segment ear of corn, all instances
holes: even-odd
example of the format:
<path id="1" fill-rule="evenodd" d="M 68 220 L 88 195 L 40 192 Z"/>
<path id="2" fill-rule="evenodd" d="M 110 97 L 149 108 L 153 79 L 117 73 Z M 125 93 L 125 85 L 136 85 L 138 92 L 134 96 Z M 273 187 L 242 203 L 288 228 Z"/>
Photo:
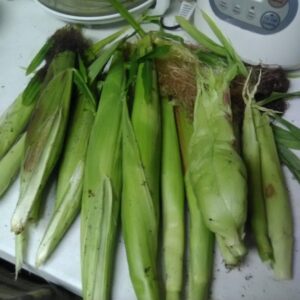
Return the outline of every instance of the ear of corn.
<path id="1" fill-rule="evenodd" d="M 25 151 L 23 165 L 21 171 L 21 187 L 19 200 L 11 221 L 12 231 L 18 234 L 22 232 L 28 220 L 31 210 L 44 187 L 49 176 L 57 160 L 62 147 L 62 143 L 68 118 L 69 108 L 72 89 L 72 71 L 66 69 L 70 68 L 74 63 L 74 54 L 70 52 L 64 52 L 57 55 L 51 65 L 50 73 L 57 74 L 52 80 L 46 79 L 50 81 L 43 90 L 37 103 L 35 109 L 33 116 L 28 126 L 25 144 Z"/>
<path id="2" fill-rule="evenodd" d="M 235 139 L 231 121 L 231 114 L 230 101 L 228 90 L 230 79 L 234 73 L 234 67 L 229 69 L 221 69 L 213 71 L 210 68 L 202 70 L 202 76 L 198 68 L 197 81 L 197 85 L 198 93 L 195 105 L 194 118 L 194 129 L 189 148 L 189 158 L 190 160 L 189 171 L 191 182 L 194 191 L 201 204 L 200 206 L 202 211 L 205 224 L 210 230 L 221 236 L 224 240 L 225 245 L 229 248 L 233 255 L 239 258 L 243 257 L 246 251 L 243 243 L 244 229 L 247 211 L 247 186 L 246 169 L 241 159 L 234 148 Z"/>
<path id="3" fill-rule="evenodd" d="M 190 183 L 189 175 L 187 173 L 186 178 L 186 191 L 188 200 L 190 221 L 189 230 L 189 254 L 188 279 L 187 300 L 203 300 L 208 299 L 211 284 L 213 265 L 214 251 L 214 236 L 205 225 L 202 215 L 201 209 L 199 206 L 199 202 L 195 196 Z"/>
<path id="4" fill-rule="evenodd" d="M 135 93 L 131 118 L 132 124 L 144 167 L 147 180 L 149 184 L 150 191 L 153 197 L 154 203 L 158 218 L 160 191 L 159 192 L 160 170 L 160 161 L 161 139 L 161 111 L 158 91 L 156 70 L 153 61 L 147 61 L 139 64 L 137 74 L 135 85 Z M 139 55 L 143 56 L 153 49 L 149 35 L 142 40 L 140 42 Z"/>
<path id="5" fill-rule="evenodd" d="M 183 268 L 185 231 L 184 227 L 185 222 L 184 211 L 184 182 L 180 154 L 177 132 L 174 113 L 174 106 L 167 98 L 163 98 L 162 101 L 162 185 L 162 206 L 163 240 L 163 262 L 165 277 L 166 300 L 172 300 L 181 299 L 181 295 L 183 284 Z"/>
<path id="6" fill-rule="evenodd" d="M 124 125 L 123 139 L 123 190 L 122 223 L 126 250 L 131 280 L 138 299 L 160 299 L 160 290 L 158 282 L 157 257 L 158 245 L 159 196 L 160 168 L 161 130 L 161 120 L 160 103 L 158 95 L 156 72 L 152 61 L 147 60 L 146 62 L 142 62 L 138 65 L 131 121 L 125 108 Z M 149 36 L 145 36 L 139 43 L 138 52 L 138 57 L 142 57 L 152 50 L 152 44 Z"/>
<path id="7" fill-rule="evenodd" d="M 78 97 L 76 106 L 68 134 L 68 136 L 62 158 L 62 162 L 59 171 L 54 212 L 39 247 L 36 258 L 36 262 L 37 266 L 41 265 L 52 253 L 80 210 L 82 193 L 83 178 L 87 147 L 90 133 L 94 118 L 95 111 L 92 111 L 90 106 L 85 96 L 81 94 Z"/>
<path id="8" fill-rule="evenodd" d="M 185 188 L 189 211 L 189 232 L 188 241 L 189 257 L 187 270 L 188 274 L 187 285 L 187 300 L 203 300 L 207 299 L 209 293 L 212 274 L 214 253 L 213 254 L 214 242 L 214 235 L 209 230 L 204 223 L 202 212 L 198 198 L 196 198 L 190 179 L 189 174 L 185 172 Z M 193 131 L 192 120 L 190 120 L 182 108 L 178 108 L 176 111 L 176 118 L 180 140 L 180 145 L 182 157 L 186 171 L 189 167 L 189 163 L 190 159 L 188 153 L 189 145 Z"/>
<path id="9" fill-rule="evenodd" d="M 256 108 L 252 108 L 252 99 L 247 99 L 244 112 L 243 129 L 243 136 L 242 140 L 243 144 L 243 156 L 248 172 L 248 182 L 249 192 L 248 196 L 249 200 L 250 216 L 250 222 L 257 246 L 260 257 L 263 261 L 270 262 L 272 259 L 272 248 L 268 236 L 268 232 L 264 197 L 263 190 L 261 168 L 261 158 L 259 145 L 254 120 L 254 114 L 259 114 Z"/>
<path id="10" fill-rule="evenodd" d="M 292 276 L 293 239 L 293 229 L 291 211 L 288 194 L 285 184 L 280 164 L 272 130 L 269 118 L 266 113 L 262 115 L 258 112 L 255 116 L 255 124 L 260 148 L 263 189 L 265 201 L 268 226 L 268 233 L 273 251 L 273 264 L 274 274 L 277 279 L 290 279 Z"/>
<path id="11" fill-rule="evenodd" d="M 123 179 L 122 202 L 122 226 L 125 243 L 127 258 L 131 280 L 138 299 L 160 299 L 157 265 L 157 239 L 158 223 L 155 206 L 153 200 L 149 187 L 137 142 L 131 122 L 126 104 L 124 104 L 123 121 Z"/>
<path id="12" fill-rule="evenodd" d="M 21 166 L 21 163 L 23 155 L 25 143 L 25 134 L 23 134 L 20 138 L 15 144 L 6 154 L 0 161 L 0 197 L 3 195 L 10 185 L 14 180 L 18 174 Z"/>
<path id="13" fill-rule="evenodd" d="M 91 133 L 88 148 L 84 181 L 81 220 L 82 275 L 84 296 L 85 300 L 92 299 L 96 300 L 101 299 L 109 299 L 111 292 L 111 284 L 114 261 L 113 261 L 118 227 L 121 192 L 121 177 L 122 173 L 121 166 L 121 128 L 122 106 L 125 99 L 125 74 L 124 63 L 120 53 L 117 52 L 104 83 L 99 106 Z"/>

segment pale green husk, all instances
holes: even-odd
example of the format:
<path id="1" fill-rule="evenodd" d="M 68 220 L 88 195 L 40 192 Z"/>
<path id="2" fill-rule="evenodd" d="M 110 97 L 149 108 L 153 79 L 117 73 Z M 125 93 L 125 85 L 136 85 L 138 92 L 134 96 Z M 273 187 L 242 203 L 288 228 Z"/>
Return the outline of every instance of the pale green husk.
<path id="1" fill-rule="evenodd" d="M 174 104 L 164 97 L 162 100 L 162 179 L 161 183 L 162 193 L 162 212 L 163 234 L 163 261 L 165 284 L 166 300 L 173 300 L 180 299 L 183 286 L 183 266 L 184 256 L 185 234 L 184 195 L 184 180 L 176 125 L 174 111 Z"/>
<path id="2" fill-rule="evenodd" d="M 62 158 L 62 162 L 59 170 L 56 194 L 56 199 L 54 212 L 39 246 L 36 257 L 36 262 L 37 266 L 42 265 L 52 253 L 80 211 L 82 194 L 84 168 L 85 164 L 87 147 L 91 128 L 93 124 L 95 112 L 89 104 L 85 96 L 81 94 L 78 97 L 76 106 L 68 134 L 68 136 Z"/>
<path id="3" fill-rule="evenodd" d="M 22 159 L 25 145 L 25 134 L 23 134 L 19 140 L 13 146 L 0 161 L 0 197 L 4 194 L 16 177 L 18 175 L 21 164 Z"/>
<path id="4" fill-rule="evenodd" d="M 20 196 L 15 210 L 13 214 L 11 223 L 12 231 L 17 234 L 23 231 L 29 218 L 32 208 L 39 197 L 47 180 L 57 161 L 62 148 L 65 130 L 68 118 L 71 95 L 72 90 L 73 78 L 71 70 L 63 70 L 63 67 L 68 68 L 74 64 L 74 54 L 70 52 L 65 52 L 58 55 L 52 63 L 49 69 L 53 68 L 57 73 L 44 89 L 39 98 L 34 111 L 33 116 L 28 126 L 26 137 L 23 164 L 21 169 L 20 188 Z"/>
<path id="5" fill-rule="evenodd" d="M 84 177 L 81 219 L 81 256 L 83 295 L 85 300 L 111 299 L 112 278 L 114 262 L 114 257 L 119 219 L 121 199 L 121 178 L 122 174 L 121 155 L 121 141 L 122 133 L 121 129 L 122 119 L 122 107 L 125 100 L 125 74 L 124 63 L 120 53 L 117 53 L 110 68 L 103 86 L 100 102 L 93 127 L 91 133 L 87 153 L 86 167 Z"/>
<path id="6" fill-rule="evenodd" d="M 228 92 L 230 82 L 236 73 L 236 66 L 234 65 L 229 68 L 222 68 L 212 69 L 203 67 L 197 70 L 197 96 L 195 105 L 193 126 L 194 127 L 189 149 L 189 156 L 190 162 L 189 171 L 191 182 L 195 195 L 199 199 L 204 221 L 207 227 L 224 239 L 224 243 L 230 252 L 239 259 L 245 255 L 246 251 L 243 241 L 244 235 L 244 225 L 246 220 L 247 210 L 247 173 L 243 162 L 234 147 L 235 139 L 231 119 L 231 115 L 230 100 Z"/>

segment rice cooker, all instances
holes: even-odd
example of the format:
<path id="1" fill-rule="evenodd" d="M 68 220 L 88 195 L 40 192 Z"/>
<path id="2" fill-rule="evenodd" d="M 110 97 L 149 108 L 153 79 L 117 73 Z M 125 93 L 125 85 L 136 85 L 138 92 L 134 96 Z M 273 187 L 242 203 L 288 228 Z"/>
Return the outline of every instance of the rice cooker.
<path id="1" fill-rule="evenodd" d="M 252 64 L 279 65 L 286 69 L 300 69 L 300 9 L 298 0 L 197 0 L 197 4 L 194 17 L 194 23 L 197 28 L 215 40 L 217 40 L 203 17 L 202 11 L 208 14 L 222 31 L 229 39 L 243 60 Z"/>

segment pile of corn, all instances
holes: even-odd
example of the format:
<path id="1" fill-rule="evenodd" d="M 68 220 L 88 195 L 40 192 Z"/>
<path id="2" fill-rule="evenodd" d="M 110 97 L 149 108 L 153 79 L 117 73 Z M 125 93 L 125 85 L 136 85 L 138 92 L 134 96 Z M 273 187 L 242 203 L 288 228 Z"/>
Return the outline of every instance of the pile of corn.
<path id="1" fill-rule="evenodd" d="M 37 252 L 36 261 L 37 267 L 46 262 L 77 215 L 81 212 L 81 261 L 83 296 L 85 300 L 109 300 L 111 295 L 116 241 L 120 226 L 124 238 L 130 275 L 137 298 L 146 300 L 207 299 L 212 273 L 214 240 L 216 240 L 226 264 L 234 267 L 242 261 L 247 251 L 245 245 L 245 223 L 248 216 L 261 260 L 270 263 L 278 279 L 292 278 L 293 236 L 291 209 L 278 155 L 291 168 L 296 158 L 289 149 L 293 140 L 296 146 L 298 129 L 254 99 L 261 78 L 253 78 L 251 71 L 244 65 L 222 33 L 206 18 L 222 45 L 216 44 L 183 19 L 178 18 L 179 25 L 204 47 L 189 47 L 178 37 L 158 31 L 146 33 L 132 17 L 115 3 L 117 7 L 137 32 L 135 42 L 128 43 L 124 29 L 92 45 L 84 39 L 79 31 L 71 27 L 62 28 L 48 40 L 27 68 L 27 74 L 34 73 L 28 85 L 0 119 L 0 195 L 4 194 L 20 171 L 20 193 L 18 203 L 12 215 L 11 228 L 16 235 L 16 268 L 18 272 L 23 262 L 22 254 L 26 246 L 25 235 L 30 223 L 38 220 L 44 189 L 56 167 L 57 171 L 56 201 L 52 217 Z M 244 86 L 241 97 L 242 125 L 239 131 L 235 130 L 230 93 L 230 86 L 236 77 L 243 78 Z M 185 289 L 183 277 L 185 249 L 188 249 L 188 277 Z M 283 126 L 279 127 L 271 126 L 270 119 L 277 119 Z M 189 235 L 185 237 L 187 223 Z"/>

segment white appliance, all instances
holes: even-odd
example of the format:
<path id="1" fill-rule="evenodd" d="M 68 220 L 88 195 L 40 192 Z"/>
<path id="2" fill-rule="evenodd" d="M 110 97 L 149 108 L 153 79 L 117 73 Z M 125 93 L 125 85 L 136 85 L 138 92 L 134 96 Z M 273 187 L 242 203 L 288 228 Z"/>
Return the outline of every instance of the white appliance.
<path id="1" fill-rule="evenodd" d="M 197 0 L 197 5 L 194 17 L 194 22 L 197 28 L 209 36 L 216 40 L 212 32 L 203 18 L 201 11 L 206 12 L 215 22 L 222 31 L 231 41 L 234 47 L 244 61 L 255 64 L 279 65 L 286 69 L 300 69 L 300 7 L 298 0 Z"/>
<path id="2" fill-rule="evenodd" d="M 42 6 L 46 11 L 58 18 L 67 22 L 83 24 L 97 25 L 98 24 L 109 24 L 123 20 L 119 13 L 114 12 L 110 11 L 109 13 L 101 13 L 97 14 L 97 0 L 92 1 L 86 1 L 88 6 L 90 2 L 91 8 L 90 7 L 91 14 L 85 13 L 80 14 L 80 9 L 77 13 L 72 13 L 72 9 L 73 11 L 71 0 L 67 1 L 49 0 L 35 0 L 38 4 Z M 155 15 L 163 15 L 166 11 L 170 4 L 170 0 L 129 0 L 126 2 L 130 3 L 131 7 L 129 10 L 132 14 L 137 15 L 141 14 L 147 9 L 151 7 L 148 14 Z M 100 2 L 104 2 L 103 0 L 99 0 Z M 125 4 L 126 0 L 122 0 Z M 93 7 L 96 9 L 93 12 Z M 82 4 L 82 0 L 80 5 L 84 5 Z"/>

